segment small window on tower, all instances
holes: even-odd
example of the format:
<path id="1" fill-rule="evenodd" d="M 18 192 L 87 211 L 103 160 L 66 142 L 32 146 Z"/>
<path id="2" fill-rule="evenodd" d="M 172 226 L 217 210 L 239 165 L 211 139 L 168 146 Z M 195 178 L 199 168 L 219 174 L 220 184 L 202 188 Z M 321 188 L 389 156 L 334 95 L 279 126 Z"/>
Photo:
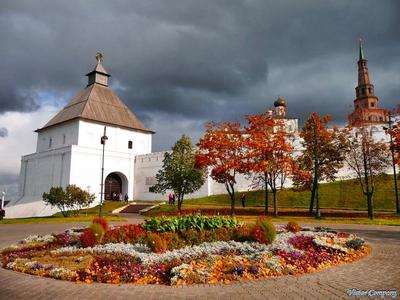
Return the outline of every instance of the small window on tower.
<path id="1" fill-rule="evenodd" d="M 50 138 L 49 141 L 49 146 L 47 147 L 51 148 L 52 146 L 52 138 Z"/>
<path id="2" fill-rule="evenodd" d="M 372 89 L 370 88 L 368 88 L 369 95 L 370 94 L 372 93 Z"/>
<path id="3" fill-rule="evenodd" d="M 366 91 L 364 87 L 362 90 L 362 94 L 365 95 Z"/>
<path id="4" fill-rule="evenodd" d="M 371 107 L 374 107 L 374 103 L 371 103 Z"/>
<path id="5" fill-rule="evenodd" d="M 133 142 L 132 141 L 128 141 L 128 149 L 132 149 L 133 145 Z"/>
<path id="6" fill-rule="evenodd" d="M 63 144 L 67 143 L 66 142 L 66 135 L 64 133 L 63 138 Z"/>

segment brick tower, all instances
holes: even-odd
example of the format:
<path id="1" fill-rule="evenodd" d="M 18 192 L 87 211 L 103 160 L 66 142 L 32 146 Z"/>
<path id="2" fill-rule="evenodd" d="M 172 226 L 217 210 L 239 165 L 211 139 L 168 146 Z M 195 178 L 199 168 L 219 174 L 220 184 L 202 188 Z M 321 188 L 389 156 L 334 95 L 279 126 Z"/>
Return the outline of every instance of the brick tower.
<path id="1" fill-rule="evenodd" d="M 387 123 L 388 119 L 388 111 L 379 107 L 379 99 L 375 96 L 374 91 L 374 87 L 371 83 L 369 77 L 367 60 L 365 58 L 362 46 L 362 42 L 360 38 L 359 49 L 358 72 L 358 84 L 356 88 L 356 98 L 354 101 L 354 110 L 348 117 L 348 121 L 350 126 L 357 127 L 368 125 L 380 124 Z"/>

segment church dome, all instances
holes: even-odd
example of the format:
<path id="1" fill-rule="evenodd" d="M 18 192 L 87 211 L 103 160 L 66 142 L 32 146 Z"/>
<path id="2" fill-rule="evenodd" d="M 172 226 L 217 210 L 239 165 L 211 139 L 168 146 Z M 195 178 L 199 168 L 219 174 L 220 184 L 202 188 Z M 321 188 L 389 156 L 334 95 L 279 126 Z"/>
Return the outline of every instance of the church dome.
<path id="1" fill-rule="evenodd" d="M 286 102 L 284 98 L 283 100 L 283 98 L 279 96 L 277 100 L 274 102 L 274 106 L 277 107 L 286 107 Z"/>

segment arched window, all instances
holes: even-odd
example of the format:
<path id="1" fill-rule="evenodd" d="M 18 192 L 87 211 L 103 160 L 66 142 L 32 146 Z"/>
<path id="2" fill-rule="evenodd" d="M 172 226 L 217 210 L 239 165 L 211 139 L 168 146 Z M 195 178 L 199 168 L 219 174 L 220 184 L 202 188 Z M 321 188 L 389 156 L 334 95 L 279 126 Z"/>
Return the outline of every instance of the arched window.
<path id="1" fill-rule="evenodd" d="M 132 141 L 128 141 L 128 149 L 132 149 L 133 145 L 133 142 Z"/>
<path id="2" fill-rule="evenodd" d="M 52 146 L 52 138 L 49 138 L 49 143 L 48 148 L 51 148 Z"/>

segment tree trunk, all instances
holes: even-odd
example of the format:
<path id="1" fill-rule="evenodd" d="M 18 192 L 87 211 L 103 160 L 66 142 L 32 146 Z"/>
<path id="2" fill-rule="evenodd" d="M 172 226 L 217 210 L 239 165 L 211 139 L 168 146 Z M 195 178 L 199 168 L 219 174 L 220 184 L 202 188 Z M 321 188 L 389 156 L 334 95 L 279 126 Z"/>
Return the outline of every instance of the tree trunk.
<path id="1" fill-rule="evenodd" d="M 314 161 L 314 174 L 312 187 L 310 203 L 309 214 L 311 216 L 313 212 L 314 202 L 316 192 L 318 183 L 318 166 L 317 161 Z"/>
<path id="2" fill-rule="evenodd" d="M 276 189 L 272 189 L 273 197 L 274 214 L 274 216 L 278 216 L 277 203 L 277 191 Z"/>
<path id="3" fill-rule="evenodd" d="M 373 193 L 369 192 L 365 193 L 367 197 L 368 213 L 368 217 L 372 220 L 374 216 L 373 215 Z"/>
<path id="4" fill-rule="evenodd" d="M 231 216 L 234 216 L 235 214 L 235 206 L 236 198 L 233 184 L 229 183 L 225 183 L 225 186 L 231 199 Z"/>
<path id="5" fill-rule="evenodd" d="M 265 186 L 265 206 L 264 215 L 268 215 L 268 203 L 269 197 L 268 190 L 268 186 L 266 178 L 266 174 L 265 176 L 264 182 Z"/>
<path id="6" fill-rule="evenodd" d="M 320 211 L 320 207 L 319 190 L 319 185 L 317 181 L 316 192 L 315 191 L 316 202 L 316 219 L 320 219 L 321 217 Z"/>
<path id="7" fill-rule="evenodd" d="M 311 191 L 310 205 L 309 210 L 309 215 L 311 216 L 313 212 L 314 204 L 315 195 L 316 191 L 316 186 L 315 181 L 316 183 L 316 177 L 314 177 Z"/>
<path id="8" fill-rule="evenodd" d="M 178 195 L 178 208 L 179 212 L 183 211 L 181 210 L 183 201 L 183 195 Z"/>

